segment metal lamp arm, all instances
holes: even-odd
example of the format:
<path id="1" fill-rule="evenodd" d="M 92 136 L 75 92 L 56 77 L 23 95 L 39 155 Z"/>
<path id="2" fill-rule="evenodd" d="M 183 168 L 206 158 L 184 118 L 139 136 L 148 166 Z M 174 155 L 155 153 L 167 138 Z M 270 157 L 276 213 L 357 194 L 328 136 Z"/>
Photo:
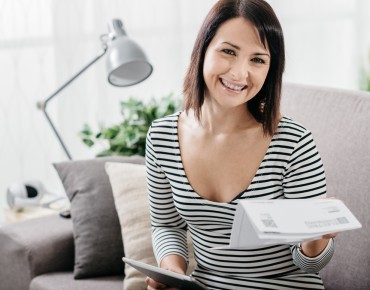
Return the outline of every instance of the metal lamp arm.
<path id="1" fill-rule="evenodd" d="M 59 141 L 64 151 L 69 159 L 70 160 L 72 160 L 71 154 L 69 152 L 65 144 L 57 130 L 55 126 L 47 112 L 47 106 L 50 101 L 72 82 L 97 61 L 107 52 L 107 46 L 103 47 L 103 51 L 87 64 L 79 71 L 73 76 L 63 84 L 53 93 L 48 97 L 45 100 L 37 102 L 37 106 L 44 114 L 48 122 Z"/>
<path id="2" fill-rule="evenodd" d="M 52 121 L 46 110 L 46 108 L 45 106 L 42 110 L 48 122 L 56 136 L 63 149 L 69 160 L 72 160 L 72 157 L 67 148 L 65 144 L 57 130 Z"/>

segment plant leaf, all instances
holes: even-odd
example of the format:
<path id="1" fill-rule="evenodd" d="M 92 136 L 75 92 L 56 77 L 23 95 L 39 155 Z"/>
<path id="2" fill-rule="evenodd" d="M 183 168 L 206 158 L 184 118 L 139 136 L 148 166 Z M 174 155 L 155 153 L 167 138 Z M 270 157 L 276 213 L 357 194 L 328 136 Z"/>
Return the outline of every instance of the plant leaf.
<path id="1" fill-rule="evenodd" d="M 180 100 L 174 97 L 173 94 L 169 94 L 159 99 L 153 98 L 146 102 L 139 99 L 131 97 L 125 100 L 120 102 L 120 111 L 122 116 L 122 120 L 119 124 L 108 127 L 102 128 L 97 132 L 93 132 L 90 127 L 86 123 L 80 133 L 80 136 L 84 144 L 90 147 L 95 145 L 97 139 L 108 141 L 109 147 L 98 153 L 98 156 L 127 155 L 125 156 L 136 155 L 144 156 L 145 152 L 146 136 L 150 126 L 154 120 L 175 113 L 180 107 Z"/>

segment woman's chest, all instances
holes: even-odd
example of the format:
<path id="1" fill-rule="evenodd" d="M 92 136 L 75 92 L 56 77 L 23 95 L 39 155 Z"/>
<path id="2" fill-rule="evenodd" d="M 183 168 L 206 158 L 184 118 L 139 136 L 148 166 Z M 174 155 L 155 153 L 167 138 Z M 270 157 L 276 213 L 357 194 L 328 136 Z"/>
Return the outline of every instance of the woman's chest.
<path id="1" fill-rule="evenodd" d="M 194 136 L 183 136 L 180 142 L 182 164 L 190 184 L 194 190 L 205 199 L 218 202 L 228 202 L 232 200 L 242 192 L 248 188 L 256 174 L 265 156 L 269 146 L 270 139 L 250 140 L 242 136 L 238 138 L 233 137 L 194 138 Z"/>

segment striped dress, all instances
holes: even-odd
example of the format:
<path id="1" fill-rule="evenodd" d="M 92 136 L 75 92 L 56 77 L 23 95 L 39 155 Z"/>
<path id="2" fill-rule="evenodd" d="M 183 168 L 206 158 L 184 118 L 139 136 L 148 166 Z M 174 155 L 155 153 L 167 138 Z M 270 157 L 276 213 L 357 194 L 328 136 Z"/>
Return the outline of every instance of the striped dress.
<path id="1" fill-rule="evenodd" d="M 178 136 L 178 119 L 181 112 L 154 121 L 147 135 L 146 158 L 148 190 L 151 214 L 153 246 L 158 263 L 168 254 L 178 254 L 188 260 L 188 252 L 186 239 L 187 231 L 189 231 L 193 242 L 195 259 L 197 264 L 192 276 L 210 289 L 325 289 L 318 273 L 330 260 L 334 251 L 334 243 L 331 239 L 324 251 L 317 257 L 309 258 L 302 254 L 298 245 L 277 245 L 256 249 L 243 250 L 229 249 L 212 249 L 228 245 L 235 211 L 239 200 L 248 199 L 317 198 L 326 196 L 326 181 L 322 162 L 310 132 L 302 126 L 287 117 L 283 117 L 260 166 L 249 187 L 228 203 L 215 202 L 204 199 L 193 190 L 184 171 L 180 152 Z"/>

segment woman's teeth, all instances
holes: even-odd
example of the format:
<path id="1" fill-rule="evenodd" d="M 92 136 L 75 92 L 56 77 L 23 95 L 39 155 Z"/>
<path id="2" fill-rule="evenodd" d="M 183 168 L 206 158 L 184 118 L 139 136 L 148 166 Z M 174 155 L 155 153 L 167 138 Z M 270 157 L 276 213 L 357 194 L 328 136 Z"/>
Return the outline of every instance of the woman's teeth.
<path id="1" fill-rule="evenodd" d="M 237 91 L 241 91 L 247 86 L 238 86 L 230 83 L 223 79 L 221 79 L 222 84 L 226 87 L 233 90 Z"/>

